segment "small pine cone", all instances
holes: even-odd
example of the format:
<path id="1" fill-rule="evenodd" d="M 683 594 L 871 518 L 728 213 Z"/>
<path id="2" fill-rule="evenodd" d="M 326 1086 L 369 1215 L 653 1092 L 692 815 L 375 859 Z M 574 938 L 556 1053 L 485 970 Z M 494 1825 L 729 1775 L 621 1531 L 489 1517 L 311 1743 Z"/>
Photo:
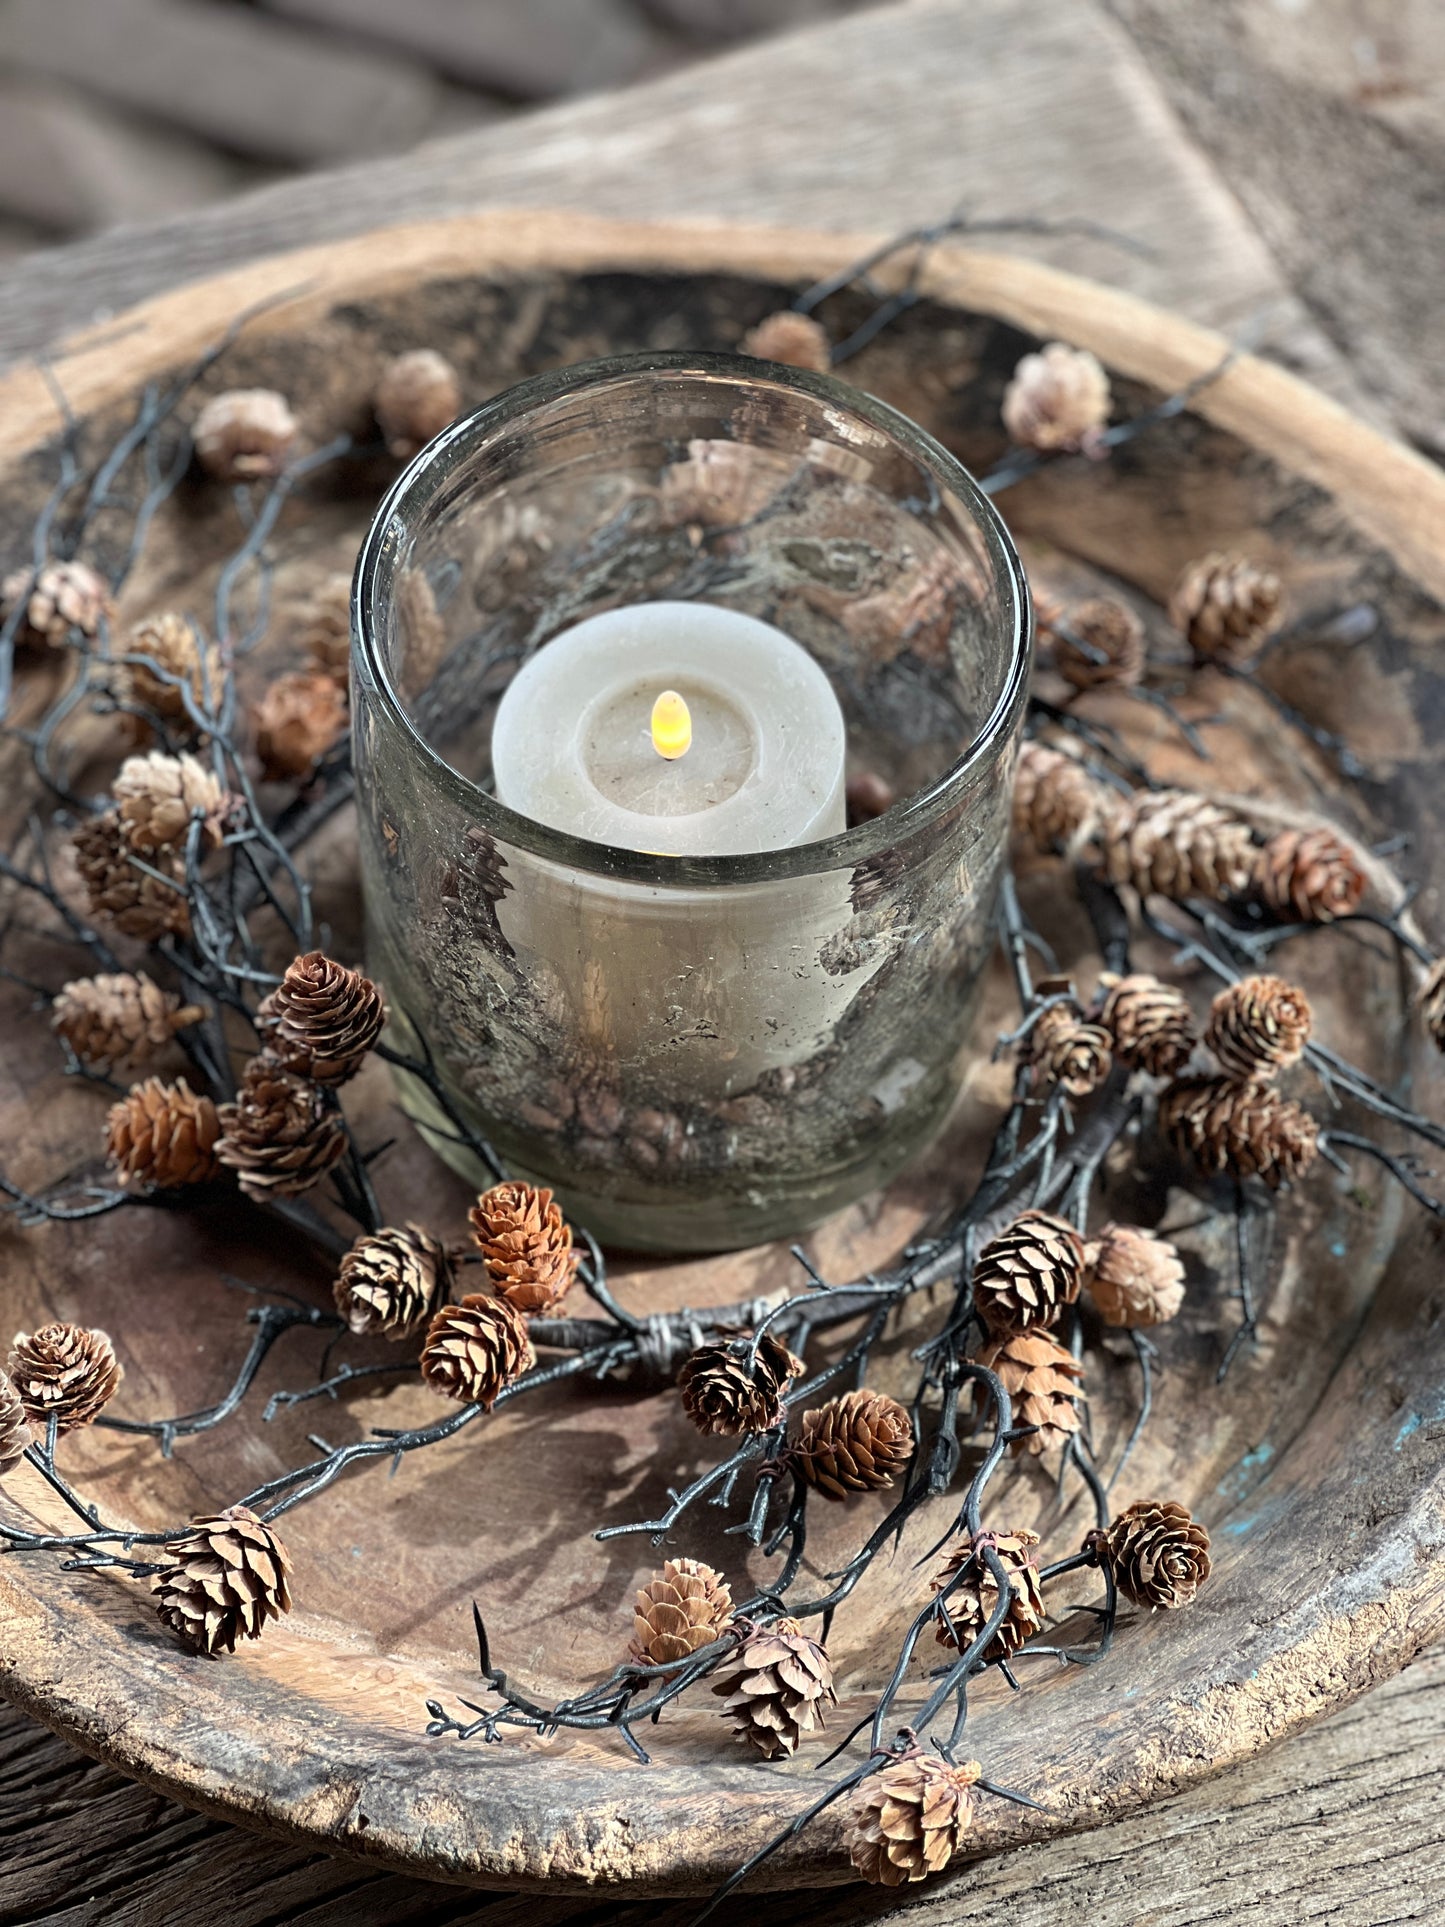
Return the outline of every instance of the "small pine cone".
<path id="1" fill-rule="evenodd" d="M 293 959 L 277 989 L 268 994 L 256 1011 L 256 1024 L 269 1052 L 287 1069 L 316 1083 L 337 1086 L 354 1076 L 378 1040 L 388 1015 L 380 988 L 362 973 L 340 964 L 317 949 Z"/>
<path id="2" fill-rule="evenodd" d="M 482 1254 L 488 1278 L 494 1289 L 521 1313 L 550 1313 L 562 1301 L 573 1282 L 580 1254 L 573 1246 L 573 1234 L 551 1192 L 520 1181 L 501 1182 L 479 1196 L 469 1215 L 474 1237 Z"/>
<path id="3" fill-rule="evenodd" d="M 192 818 L 198 815 L 202 821 L 201 849 L 219 847 L 228 798 L 214 774 L 188 753 L 175 756 L 153 751 L 126 759 L 113 787 L 123 836 L 130 847 L 148 858 L 159 852 L 179 854 L 185 847 Z"/>
<path id="4" fill-rule="evenodd" d="M 72 840 L 78 873 L 86 890 L 91 910 L 128 936 L 153 943 L 168 935 L 189 936 L 190 930 L 189 908 L 184 890 L 183 861 L 170 852 L 146 860 L 151 868 L 176 878 L 174 888 L 138 867 L 122 831 L 119 811 L 110 810 L 85 820 L 73 833 Z"/>
<path id="5" fill-rule="evenodd" d="M 148 658 L 147 662 L 133 662 L 124 666 L 124 688 L 127 699 L 153 713 L 174 729 L 188 732 L 194 729 L 186 697 L 203 713 L 214 713 L 223 694 L 224 672 L 220 648 L 203 638 L 191 621 L 178 613 L 166 611 L 147 618 L 132 629 L 125 643 L 125 655 Z"/>
<path id="6" fill-rule="evenodd" d="M 64 647 L 74 630 L 93 641 L 114 616 L 114 606 L 108 583 L 95 569 L 80 561 L 54 561 L 44 564 L 38 572 L 25 568 L 11 572 L 0 585 L 0 607 L 7 622 L 18 607 L 24 608 L 14 635 L 17 645 Z"/>
<path id="7" fill-rule="evenodd" d="M 222 1127 L 220 1114 L 209 1096 L 193 1092 L 183 1077 L 170 1084 L 153 1077 L 133 1086 L 107 1113 L 106 1153 L 122 1185 L 165 1190 L 206 1182 L 219 1174 L 218 1150 Z"/>
<path id="8" fill-rule="evenodd" d="M 1197 1041 L 1189 1002 L 1179 990 L 1146 973 L 1134 973 L 1110 982 L 1100 1014 L 1100 1022 L 1110 1036 L 1115 1057 L 1127 1066 L 1161 1078 L 1176 1075 L 1188 1061 Z"/>
<path id="9" fill-rule="evenodd" d="M 974 1816 L 976 1797 L 972 1791 L 983 1771 L 975 1760 L 952 1766 L 936 1755 L 920 1754 L 895 1761 L 864 1781 L 844 1839 L 853 1867 L 871 1884 L 893 1887 L 920 1881 L 944 1869 L 961 1847 Z"/>
<path id="10" fill-rule="evenodd" d="M 1076 1005 L 1056 1004 L 1049 1006 L 1035 1024 L 1028 1038 L 1030 1060 L 1048 1083 L 1057 1083 L 1068 1095 L 1079 1098 L 1089 1096 L 1105 1082 L 1113 1065 L 1109 1033 L 1099 1025 L 1085 1020 Z"/>
<path id="11" fill-rule="evenodd" d="M 826 332 L 813 317 L 784 309 L 767 316 L 743 336 L 739 345 L 740 353 L 801 369 L 827 373 L 831 365 L 831 348 Z"/>
<path id="12" fill-rule="evenodd" d="M 265 781 L 299 780 L 310 776 L 319 760 L 344 735 L 349 718 L 345 692 L 330 674 L 317 671 L 291 671 L 277 677 L 266 689 L 252 710 L 257 750 Z"/>
<path id="13" fill-rule="evenodd" d="M 21 1461 L 32 1440 L 32 1432 L 23 1400 L 8 1376 L 0 1371 L 0 1480 L 4 1479 Z"/>
<path id="14" fill-rule="evenodd" d="M 301 647 L 310 658 L 315 670 L 328 676 L 341 687 L 346 687 L 349 670 L 351 633 L 350 626 L 351 577 L 338 571 L 331 575 L 314 591 L 303 612 L 299 639 Z"/>
<path id="15" fill-rule="evenodd" d="M 490 1410 L 503 1390 L 532 1368 L 536 1359 L 524 1316 L 502 1297 L 475 1294 L 441 1307 L 432 1320 L 420 1360 L 422 1375 L 429 1388 L 444 1397 Z"/>
<path id="16" fill-rule="evenodd" d="M 1193 793 L 1174 790 L 1140 791 L 1128 799 L 1107 819 L 1102 839 L 1105 875 L 1114 886 L 1132 885 L 1142 897 L 1153 893 L 1178 902 L 1193 897 L 1225 899 L 1245 894 L 1254 871 L 1255 848 L 1250 827 L 1227 809 Z"/>
<path id="17" fill-rule="evenodd" d="M 807 1636 L 798 1620 L 784 1617 L 750 1634 L 712 1676 L 712 1691 L 725 1701 L 722 1711 L 734 1725 L 737 1738 L 770 1761 L 796 1754 L 802 1736 L 824 1730 L 826 1706 L 836 1703 L 833 1669 L 823 1646 Z"/>
<path id="18" fill-rule="evenodd" d="M 1013 1422 L 1017 1425 L 1033 1425 L 1037 1430 L 1013 1442 L 1013 1453 L 1039 1456 L 1056 1444 L 1062 1445 L 1081 1428 L 1076 1402 L 1084 1396 L 1080 1388 L 1084 1370 L 1078 1360 L 1047 1332 L 1038 1330 L 991 1338 L 972 1361 L 999 1376 L 1013 1403 Z M 975 1414 L 980 1420 L 991 1403 L 980 1390 L 975 1392 Z"/>
<path id="19" fill-rule="evenodd" d="M 688 1558 L 666 1561 L 661 1572 L 635 1594 L 634 1630 L 627 1656 L 640 1665 L 669 1665 L 687 1660 L 691 1654 L 717 1639 L 731 1619 L 733 1601 L 729 1586 L 711 1566 Z"/>
<path id="20" fill-rule="evenodd" d="M 1056 341 L 1020 359 L 1002 398 L 1002 419 L 1006 431 L 1017 445 L 1045 452 L 1077 452 L 1091 449 L 1109 418 L 1111 403 L 1109 380 L 1103 367 L 1093 354 Z"/>
<path id="21" fill-rule="evenodd" d="M 973 1273 L 974 1304 L 994 1337 L 1049 1326 L 1056 1322 L 1065 1306 L 1077 1300 L 1083 1276 L 1084 1243 L 1072 1225 L 1046 1211 L 1029 1209 L 1025 1211 L 980 1250 Z"/>
<path id="22" fill-rule="evenodd" d="M 1104 789 L 1074 757 L 1032 741 L 1022 744 L 1016 771 L 1012 819 L 1015 832 L 1028 838 L 1042 855 L 1059 853 L 1101 821 L 1113 803 Z"/>
<path id="23" fill-rule="evenodd" d="M 139 1067 L 166 1045 L 177 1030 L 199 1020 L 205 1013 L 198 1005 L 182 1006 L 179 996 L 164 991 L 143 973 L 121 973 L 74 980 L 64 985 L 52 1003 L 51 1025 L 80 1061 L 91 1069 L 126 1071 Z"/>
<path id="24" fill-rule="evenodd" d="M 986 1662 L 1009 1659 L 1044 1628 L 1045 1616 L 1037 1562 L 1030 1548 L 1039 1545 L 1039 1535 L 1023 1527 L 1009 1533 L 989 1533 L 964 1542 L 951 1552 L 931 1582 L 937 1594 L 966 1566 L 969 1572 L 937 1608 L 935 1633 L 938 1643 L 960 1652 L 973 1644 L 998 1605 L 998 1585 L 987 1565 L 975 1554 L 985 1544 L 994 1547 L 1008 1575 L 1011 1596 L 1007 1614 L 981 1657 Z"/>
<path id="25" fill-rule="evenodd" d="M 1109 1223 L 1087 1244 L 1084 1286 L 1105 1324 L 1136 1329 L 1163 1323 L 1176 1315 L 1184 1299 L 1184 1267 L 1174 1244 L 1143 1228 Z"/>
<path id="26" fill-rule="evenodd" d="M 788 1348 L 765 1332 L 754 1346 L 750 1337 L 701 1345 L 683 1362 L 678 1381 L 685 1412 L 701 1433 L 730 1436 L 761 1432 L 781 1423 L 784 1415 L 783 1394 L 790 1380 L 804 1372 L 804 1364 Z"/>
<path id="27" fill-rule="evenodd" d="M 1274 1087 L 1265 1083 L 1242 1084 L 1225 1077 L 1195 1075 L 1178 1079 L 1159 1095 L 1159 1122 L 1165 1136 L 1181 1159 L 1192 1160 L 1208 1176 L 1259 1177 L 1272 1189 L 1297 1180 L 1310 1169 L 1318 1150 L 1318 1125 L 1298 1103 L 1282 1098 Z"/>
<path id="28" fill-rule="evenodd" d="M 5 1370 L 31 1424 L 43 1432 L 54 1418 L 61 1435 L 91 1424 L 114 1394 L 124 1374 L 106 1332 L 57 1321 L 32 1333 L 17 1333 Z"/>
<path id="29" fill-rule="evenodd" d="M 1229 1077 L 1242 1081 L 1270 1078 L 1279 1070 L 1298 1062 L 1311 1036 L 1312 1010 L 1303 992 L 1275 975 L 1248 976 L 1222 990 L 1213 1001 L 1205 1042 Z"/>
<path id="30" fill-rule="evenodd" d="M 1445 1053 L 1445 958 L 1437 960 L 1430 966 L 1419 994 L 1419 1003 L 1426 1027 L 1437 1048 Z"/>
<path id="31" fill-rule="evenodd" d="M 461 409 L 460 385 L 455 370 L 445 358 L 431 349 L 417 349 L 400 354 L 386 363 L 374 394 L 374 410 L 390 454 L 408 461 L 455 420 Z"/>
<path id="32" fill-rule="evenodd" d="M 1211 1573 L 1210 1536 L 1185 1507 L 1175 1502 L 1140 1501 L 1131 1506 L 1093 1539 L 1101 1560 L 1107 1563 L 1120 1593 L 1136 1604 L 1153 1610 L 1182 1608 L 1191 1604 Z"/>
<path id="33" fill-rule="evenodd" d="M 793 1449 L 793 1459 L 804 1478 L 826 1498 L 845 1501 L 853 1492 L 882 1489 L 894 1484 L 894 1473 L 907 1466 L 913 1447 L 913 1430 L 907 1410 L 891 1397 L 864 1388 L 850 1391 L 802 1414 L 799 1437 Z"/>
<path id="34" fill-rule="evenodd" d="M 445 1246 L 418 1224 L 410 1223 L 359 1236 L 343 1257 L 333 1291 L 337 1308 L 353 1335 L 384 1335 L 396 1341 L 409 1336 L 451 1292 L 455 1276 Z"/>
<path id="35" fill-rule="evenodd" d="M 284 396 L 267 388 L 226 391 L 213 397 L 202 407 L 191 432 L 199 464 L 211 477 L 224 482 L 243 482 L 276 476 L 284 466 L 299 427 Z"/>
<path id="36" fill-rule="evenodd" d="M 278 1619 L 291 1610 L 288 1578 L 292 1561 L 274 1530 L 248 1508 L 238 1504 L 218 1514 L 193 1518 L 189 1532 L 163 1549 L 171 1564 L 151 1579 L 151 1591 L 158 1597 L 157 1611 L 161 1621 L 191 1649 L 210 1655 L 234 1650 L 238 1638 L 259 1639 L 268 1619 Z"/>
<path id="37" fill-rule="evenodd" d="M 1128 605 L 1109 598 L 1094 598 L 1075 605 L 1053 629 L 1053 661 L 1060 675 L 1077 690 L 1113 685 L 1131 686 L 1139 684 L 1145 671 L 1146 655 L 1143 623 Z"/>
<path id="38" fill-rule="evenodd" d="M 348 1143 L 344 1120 L 325 1090 L 312 1080 L 291 1073 L 265 1050 L 247 1062 L 237 1100 L 218 1107 L 221 1134 L 215 1149 L 221 1164 L 235 1171 L 242 1192 L 257 1200 L 298 1195 L 318 1183 L 346 1153 Z"/>
<path id="39" fill-rule="evenodd" d="M 1356 911 L 1366 889 L 1366 877 L 1350 849 L 1326 826 L 1308 830 L 1283 830 L 1270 837 L 1257 855 L 1254 884 L 1257 896 L 1278 919 L 1323 924 Z"/>
<path id="40" fill-rule="evenodd" d="M 1240 555 L 1212 552 L 1189 565 L 1180 578 L 1169 603 L 1169 618 L 1186 639 L 1197 661 L 1242 666 L 1251 660 L 1280 624 L 1282 591 L 1278 576 Z"/>

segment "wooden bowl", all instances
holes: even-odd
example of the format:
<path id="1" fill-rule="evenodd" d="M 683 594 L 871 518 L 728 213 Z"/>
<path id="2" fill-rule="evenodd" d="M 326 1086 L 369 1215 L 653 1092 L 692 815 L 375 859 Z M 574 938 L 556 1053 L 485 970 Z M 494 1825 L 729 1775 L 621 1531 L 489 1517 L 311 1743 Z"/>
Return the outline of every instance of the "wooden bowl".
<path id="1" fill-rule="evenodd" d="M 0 1565 L 0 1685 L 76 1744 L 187 1803 L 434 1878 L 483 1886 L 662 1893 L 705 1890 L 817 1793 L 808 1757 L 781 1769 L 749 1766 L 706 1703 L 668 1719 L 645 1769 L 605 1736 L 468 1745 L 425 1737 L 425 1700 L 477 1696 L 471 1601 L 484 1607 L 498 1664 L 546 1694 L 608 1671 L 627 1640 L 632 1590 L 658 1557 L 644 1537 L 596 1543 L 594 1526 L 653 1515 L 669 1486 L 711 1458 L 667 1394 L 592 1386 L 528 1400 L 399 1469 L 352 1476 L 287 1521 L 298 1610 L 232 1661 L 210 1662 L 178 1651 L 134 1582 L 15 1556 Z M 1112 1817 L 1226 1767 L 1398 1669 L 1445 1624 L 1442 1307 L 1436 1227 L 1369 1168 L 1352 1189 L 1322 1169 L 1278 1213 L 1262 1345 L 1218 1388 L 1213 1375 L 1232 1316 L 1229 1223 L 1142 1183 L 1120 1205 L 1194 1215 L 1187 1311 L 1164 1332 L 1156 1416 L 1117 1494 L 1182 1498 L 1210 1524 L 1218 1555 L 1214 1580 L 1190 1613 L 1126 1619 L 1107 1662 L 1084 1669 L 1033 1661 L 1018 1696 L 991 1675 L 977 1690 L 969 1741 L 993 1778 L 1035 1797 L 1041 1812 L 985 1801 L 970 1846 L 981 1854 Z M 1439 777 L 1445 478 L 1273 366 L 1244 356 L 1179 414 L 1101 464 L 1060 463 L 1006 494 L 1003 507 L 1041 577 L 1074 592 L 1103 581 L 1156 605 L 1193 555 L 1239 543 L 1279 567 L 1306 617 L 1366 602 L 1379 617 L 1372 640 L 1350 649 L 1307 622 L 1273 656 L 1268 676 L 1318 723 L 1344 732 L 1371 772 L 1350 794 L 1248 685 L 1203 677 L 1184 702 L 1211 726 L 1212 764 L 1197 763 L 1163 716 L 1127 699 L 1090 696 L 1083 713 L 1122 726 L 1159 776 L 1325 807 L 1370 836 L 1406 829 L 1428 924 L 1445 859 Z M 111 431 L 143 384 L 185 365 L 247 308 L 266 302 L 204 384 L 282 387 L 315 442 L 366 423 L 367 397 L 384 354 L 425 343 L 454 358 L 473 402 L 525 374 L 608 351 L 725 346 L 803 286 L 865 252 L 870 237 L 611 224 L 521 213 L 410 228 L 264 262 L 163 297 L 67 345 L 55 367 L 88 436 Z M 10 1327 L 62 1316 L 109 1328 L 127 1366 L 118 1415 L 196 1410 L 218 1394 L 245 1348 L 247 1291 L 329 1304 L 330 1265 L 240 1205 L 218 1218 L 132 1209 L 89 1226 L 3 1232 Z M 998 396 L 1020 353 L 1057 335 L 1097 352 L 1128 415 L 1215 365 L 1219 339 L 1127 297 L 1006 257 L 945 251 L 927 269 L 922 300 L 847 369 L 982 469 L 1002 451 Z M 335 1442 L 436 1409 L 410 1382 L 260 1420 L 269 1392 L 315 1381 L 323 1335 L 298 1331 L 272 1351 L 239 1418 L 159 1456 L 152 1441 L 96 1431 L 65 1442 L 63 1461 L 107 1512 L 153 1528 L 226 1500 L 297 1460 L 309 1430 Z M 1320 1035 L 1442 1114 L 1439 1061 L 1409 1026 L 1400 974 L 1378 946 L 1331 933 L 1287 954 L 1317 1001 Z M 864 1201 L 811 1241 L 819 1265 L 842 1278 L 884 1261 L 977 1169 L 1007 1078 L 985 1047 L 1010 1010 L 1001 979 L 982 1018 L 980 1055 L 948 1139 L 884 1197 Z M 33 1189 L 97 1167 L 104 1094 L 67 1078 L 29 993 L 13 990 L 0 1101 L 7 1176 Z M 300 491 L 274 532 L 274 618 L 255 673 L 285 660 L 308 587 L 350 560 L 385 476 L 379 468 Z M 121 615 L 171 603 L 203 609 L 238 525 L 225 491 L 185 486 L 157 522 Z M 867 1704 L 928 1581 L 915 1562 L 942 1523 L 926 1517 L 840 1614 L 832 1641 L 850 1708 Z M 39 371 L 24 368 L 0 385 L 8 433 L 0 474 L 13 564 L 53 477 L 59 420 Z M 787 1255 L 769 1248 L 713 1260 L 618 1269 L 620 1295 L 639 1309 L 734 1298 L 791 1284 Z M 458 1233 L 467 1197 L 404 1126 L 375 1173 L 387 1209 Z M 341 817 L 311 850 L 321 907 L 340 955 L 359 950 L 350 826 Z M 989 1494 L 996 1524 L 1042 1523 L 1050 1552 L 1072 1550 L 1089 1519 L 1055 1509 L 1050 1481 L 1025 1468 Z M 1132 1420 L 1138 1379 L 1114 1341 L 1088 1357 L 1095 1443 L 1109 1464 Z M 763 1884 L 821 1884 L 849 1877 L 836 1807 L 767 1865 Z M 1024 882 L 1033 912 L 1091 969 L 1052 864 Z M 820 1519 L 809 1562 L 825 1572 L 872 1516 L 867 1504 Z M 673 1546 L 740 1570 L 739 1543 L 711 1513 Z M 369 1142 L 391 1135 L 386 1075 L 375 1066 L 357 1090 Z M 28 967 L 48 984 L 85 969 L 71 953 L 36 943 Z M 34 804 L 14 742 L 3 749 L 8 819 Z M 59 1519 L 38 1481 L 20 1474 L 8 1495 L 38 1517 Z M 884 1384 L 906 1364 L 906 1329 L 878 1365 Z M 846 296 L 836 325 L 850 327 L 867 304 Z"/>

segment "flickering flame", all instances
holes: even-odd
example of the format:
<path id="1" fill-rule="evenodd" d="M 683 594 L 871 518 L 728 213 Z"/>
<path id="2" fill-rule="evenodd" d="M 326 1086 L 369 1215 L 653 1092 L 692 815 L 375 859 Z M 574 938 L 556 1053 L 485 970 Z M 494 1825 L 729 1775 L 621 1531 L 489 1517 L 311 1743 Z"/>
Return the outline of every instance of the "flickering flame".
<path id="1" fill-rule="evenodd" d="M 660 756 L 668 760 L 675 760 L 686 754 L 692 743 L 692 726 L 689 708 L 682 696 L 669 689 L 658 696 L 651 712 L 651 730 L 653 746 Z"/>

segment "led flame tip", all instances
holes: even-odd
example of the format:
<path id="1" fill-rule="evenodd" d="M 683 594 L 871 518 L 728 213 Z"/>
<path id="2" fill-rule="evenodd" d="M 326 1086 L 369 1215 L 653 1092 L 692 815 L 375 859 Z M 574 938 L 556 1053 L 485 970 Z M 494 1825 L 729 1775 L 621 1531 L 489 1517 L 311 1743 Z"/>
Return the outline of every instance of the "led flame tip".
<path id="1" fill-rule="evenodd" d="M 651 713 L 651 733 L 653 745 L 657 753 L 666 760 L 675 760 L 686 754 L 691 745 L 692 731 L 690 711 L 684 698 L 675 691 L 666 690 L 657 697 Z"/>

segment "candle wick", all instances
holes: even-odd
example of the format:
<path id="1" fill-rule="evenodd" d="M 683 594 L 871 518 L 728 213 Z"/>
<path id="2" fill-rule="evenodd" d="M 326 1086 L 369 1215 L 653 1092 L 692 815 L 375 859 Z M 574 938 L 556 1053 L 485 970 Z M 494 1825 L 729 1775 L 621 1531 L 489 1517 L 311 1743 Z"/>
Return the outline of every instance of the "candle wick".
<path id="1" fill-rule="evenodd" d="M 683 697 L 676 691 L 666 690 L 657 697 L 651 712 L 651 732 L 654 749 L 665 760 L 677 760 L 687 753 L 692 741 L 692 724 L 689 708 Z"/>

